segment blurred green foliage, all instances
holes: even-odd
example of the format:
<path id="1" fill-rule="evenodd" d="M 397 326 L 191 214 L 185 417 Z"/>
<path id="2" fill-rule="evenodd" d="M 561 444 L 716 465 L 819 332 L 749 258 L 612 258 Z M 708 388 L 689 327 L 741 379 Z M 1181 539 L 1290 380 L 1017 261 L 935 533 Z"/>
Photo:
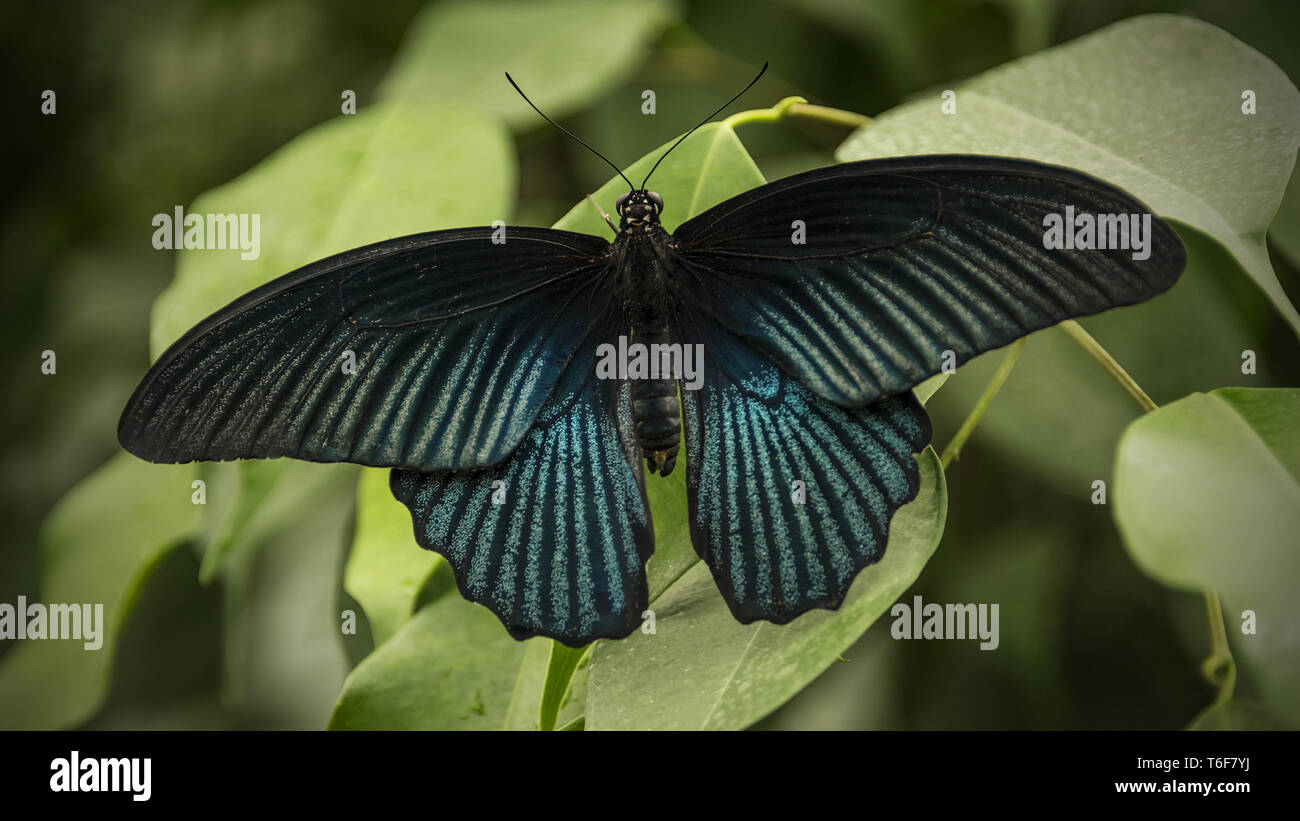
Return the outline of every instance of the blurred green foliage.
<path id="1" fill-rule="evenodd" d="M 791 0 L 682 3 L 434 3 L 184 2 L 12 6 L 0 11 L 0 70 L 10 119 L 1 241 L 7 365 L 19 378 L 2 417 L 4 544 L 0 557 L 0 599 L 111 600 L 88 580 L 143 579 L 97 680 L 70 680 L 53 656 L 44 670 L 14 661 L 57 644 L 0 643 L 0 725 L 123 727 L 319 727 L 369 713 L 369 726 L 439 721 L 446 701 L 473 726 L 534 727 L 545 687 L 548 644 L 507 641 L 495 617 L 458 599 L 443 564 L 420 552 L 367 580 L 356 550 L 397 538 L 361 513 L 362 539 L 352 541 L 355 469 L 309 465 L 203 466 L 211 500 L 203 523 L 166 521 L 194 511 L 165 501 L 168 492 L 188 498 L 190 476 L 124 462 L 114 438 L 117 415 L 149 359 L 150 304 L 170 281 L 173 304 L 188 304 L 186 288 L 220 304 L 251 284 L 203 272 L 209 257 L 152 250 L 150 217 L 176 207 L 293 214 L 305 207 L 333 214 L 332 229 L 319 237 L 264 230 L 264 258 L 247 273 L 258 280 L 370 237 L 438 227 L 465 212 L 547 226 L 610 176 L 608 168 L 537 120 L 503 81 L 503 69 L 577 133 L 623 164 L 674 137 L 742 85 L 764 59 L 774 67 L 746 99 L 760 108 L 791 94 L 870 115 L 1137 13 L 1168 10 L 1201 17 L 1256 48 L 1290 77 L 1300 76 L 1299 8 L 1289 3 L 1042 0 Z M 1002 650 L 981 653 L 973 642 L 892 642 L 884 618 L 807 688 L 758 725 L 773 728 L 1183 727 L 1215 697 L 1197 667 L 1210 650 L 1200 595 L 1163 587 L 1133 565 L 1107 508 L 1088 503 L 1089 481 L 1110 476 L 1116 442 L 1137 406 L 1058 330 L 1032 337 L 1020 365 L 948 475 L 949 503 L 945 538 L 908 593 L 929 601 L 1001 603 Z M 1162 405 L 1199 389 L 1300 385 L 1295 335 L 1247 273 L 1258 274 L 1267 214 L 1254 214 L 1256 258 L 1248 260 L 1187 229 L 1190 269 L 1178 288 L 1157 300 L 1086 324 Z M 768 179 L 830 162 L 847 133 L 834 125 L 796 120 L 744 130 L 745 146 Z M 110 533 L 68 529 L 77 505 L 153 522 L 158 540 L 111 574 L 93 565 L 96 550 L 112 550 Z M 374 151 L 343 168 L 277 154 L 267 164 L 304 164 L 226 184 L 307 130 L 324 124 L 305 138 L 319 145 L 349 131 L 372 129 Z M 996 353 L 963 367 L 929 404 L 938 443 L 947 442 L 998 362 Z M 1267 240 L 1281 296 L 1300 294 L 1300 193 L 1293 181 Z M 1264 722 L 1253 699 L 1270 697 L 1270 678 L 1252 675 L 1247 652 L 1236 703 L 1200 722 Z M 612 692 L 583 659 L 556 720 L 561 726 Z M 159 307 L 153 351 L 200 318 Z M 366 666 L 434 667 L 416 691 Z M 397 191 L 367 185 L 366 163 L 386 164 L 409 182 Z M 516 9 L 517 28 L 475 29 L 488 7 Z M 1097 90 L 1080 79 L 1051 102 L 1067 112 Z M 345 676 L 365 658 L 352 691 L 361 709 L 334 710 Z M 79 487 L 41 531 L 57 500 L 111 458 L 111 474 Z M 155 512 L 124 507 L 133 492 L 173 482 L 149 493 Z M 1259 374 L 1242 377 L 1237 356 L 1246 346 L 1258 353 Z M 341 90 L 356 90 L 359 115 L 339 118 Z M 359 634 L 339 637 L 338 612 L 358 613 Z M 58 115 L 39 115 L 41 89 L 58 91 Z M 58 376 L 39 374 L 43 349 L 58 352 Z M 1182 129 L 1220 135 L 1222 127 L 1190 116 Z M 657 91 L 657 116 L 641 115 L 642 89 Z M 926 150 L 974 150 L 936 134 Z M 1228 173 L 1210 196 L 1260 167 Z M 1270 590 L 1290 593 L 1297 579 L 1285 572 Z M 1158 119 L 1194 114 L 1172 102 Z M 1088 110 L 1120 103 L 1113 88 Z M 478 615 L 439 620 L 452 607 Z M 583 24 L 617 27 L 597 38 Z M 384 578 L 403 580 L 385 597 Z"/>

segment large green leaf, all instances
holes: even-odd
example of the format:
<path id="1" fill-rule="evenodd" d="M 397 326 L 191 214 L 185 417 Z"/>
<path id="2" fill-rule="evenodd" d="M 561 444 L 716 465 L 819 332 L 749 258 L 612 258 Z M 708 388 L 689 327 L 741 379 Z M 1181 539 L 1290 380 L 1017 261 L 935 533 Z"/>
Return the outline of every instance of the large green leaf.
<path id="1" fill-rule="evenodd" d="M 365 468 L 357 490 L 357 525 L 344 576 L 344 587 L 365 610 L 376 646 L 388 640 L 414 612 L 420 592 L 431 575 L 444 561 L 438 554 L 419 548 L 414 539 L 410 513 L 391 493 L 388 470 Z"/>
<path id="2" fill-rule="evenodd" d="M 782 627 L 760 622 L 746 626 L 736 622 L 718 592 L 706 565 L 698 563 L 653 601 L 650 607 L 657 613 L 655 634 L 636 633 L 621 642 L 601 642 L 596 646 L 588 682 L 587 729 L 741 729 L 755 722 L 790 698 L 830 665 L 914 582 L 941 539 L 946 515 L 947 500 L 943 472 L 932 448 L 920 455 L 921 487 L 918 497 L 895 514 L 884 559 L 859 575 L 839 611 L 813 611 Z"/>
<path id="3" fill-rule="evenodd" d="M 1300 516 L 1300 389 L 1271 390 L 1228 388 L 1182 398 L 1133 422 L 1120 441 L 1113 490 L 1113 512 L 1125 543 L 1137 564 L 1160 582 L 1185 590 L 1215 589 L 1221 593 L 1234 653 L 1257 681 L 1264 705 L 1293 724 L 1300 724 L 1300 618 L 1294 586 L 1300 581 L 1300 550 L 1296 550 Z M 1242 633 L 1242 613 L 1254 611 L 1257 631 L 1253 636 Z"/>
<path id="4" fill-rule="evenodd" d="M 547 3 L 531 3 L 518 0 L 460 0 L 431 6 L 413 22 L 393 66 L 378 92 L 382 98 L 421 101 L 461 101 L 518 125 L 534 125 L 543 122 L 506 82 L 502 71 L 509 71 L 542 110 L 559 119 L 615 86 L 641 61 L 653 40 L 675 17 L 673 5 L 663 0 L 553 0 Z M 628 112 L 637 113 L 642 100 L 637 96 L 628 100 Z"/>
<path id="5" fill-rule="evenodd" d="M 42 580 L 40 595 L 28 595 L 28 603 L 102 605 L 103 613 L 98 628 L 102 645 L 93 651 L 77 640 L 23 640 L 0 661 L 0 727 L 35 729 L 64 728 L 79 724 L 93 715 L 107 694 L 117 638 L 140 592 L 161 557 L 195 532 L 202 507 L 193 503 L 192 481 L 199 475 L 195 465 L 155 466 L 121 453 L 75 487 L 57 505 L 46 520 L 41 536 Z"/>
<path id="6" fill-rule="evenodd" d="M 536 700 L 531 709 L 516 704 L 516 692 L 530 694 L 535 688 L 524 674 L 526 653 L 534 644 L 541 650 L 541 669 L 532 671 L 544 678 L 546 640 L 513 641 L 490 610 L 466 602 L 452 591 L 422 609 L 395 634 L 350 673 L 329 723 L 331 729 L 504 729 L 515 716 L 529 715 L 535 728 L 537 716 Z"/>
<path id="7" fill-rule="evenodd" d="M 329 723 L 331 729 L 489 729 L 538 730 L 552 642 L 542 638 L 519 642 L 513 639 L 489 610 L 464 600 L 457 594 L 450 566 L 440 560 L 425 593 L 426 604 L 355 668 L 347 678 Z M 558 722 L 564 724 L 581 713 L 580 704 L 560 703 Z M 583 692 L 585 670 L 580 669 L 569 683 L 570 695 Z"/>
<path id="8" fill-rule="evenodd" d="M 937 94 L 926 96 L 885 114 L 852 136 L 838 151 L 840 160 L 927 153 L 978 153 L 1016 156 L 1078 168 L 1127 189 L 1163 216 L 1184 222 L 1220 242 L 1254 279 L 1298 334 L 1300 317 L 1282 289 L 1268 258 L 1264 237 L 1282 196 L 1300 145 L 1300 92 L 1270 60 L 1214 26 L 1189 18 L 1159 15 L 1126 20 L 1080 39 L 992 70 L 956 87 L 956 115 L 943 114 Z M 1242 92 L 1248 89 L 1256 93 L 1256 114 L 1242 114 Z"/>

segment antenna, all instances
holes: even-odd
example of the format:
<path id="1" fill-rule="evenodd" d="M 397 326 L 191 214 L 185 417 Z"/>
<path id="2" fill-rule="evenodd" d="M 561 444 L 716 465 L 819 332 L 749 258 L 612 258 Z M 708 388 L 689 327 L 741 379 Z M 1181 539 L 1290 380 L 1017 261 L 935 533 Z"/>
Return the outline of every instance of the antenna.
<path id="1" fill-rule="evenodd" d="M 630 191 L 636 191 L 635 187 L 615 164 L 590 145 L 553 120 L 541 111 L 524 93 L 506 71 L 506 78 L 523 99 L 544 119 L 563 133 L 590 151 L 609 165 L 629 185 Z"/>
<path id="2" fill-rule="evenodd" d="M 751 80 L 747 86 L 690 130 L 681 136 L 655 163 L 650 172 L 646 177 L 641 186 L 641 190 L 645 190 L 648 181 L 665 157 L 695 131 L 706 124 L 738 99 L 755 84 L 761 78 L 768 68 L 768 64 L 766 61 L 755 77 Z"/>

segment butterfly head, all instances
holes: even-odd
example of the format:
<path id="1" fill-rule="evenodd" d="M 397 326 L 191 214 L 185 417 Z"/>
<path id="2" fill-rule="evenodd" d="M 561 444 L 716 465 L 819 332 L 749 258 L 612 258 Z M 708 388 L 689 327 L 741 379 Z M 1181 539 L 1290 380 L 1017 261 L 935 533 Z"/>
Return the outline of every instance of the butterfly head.
<path id="1" fill-rule="evenodd" d="M 616 202 L 616 210 L 620 218 L 620 230 L 635 228 L 642 229 L 659 223 L 659 216 L 664 206 L 662 198 L 656 191 L 634 190 L 620 196 Z"/>

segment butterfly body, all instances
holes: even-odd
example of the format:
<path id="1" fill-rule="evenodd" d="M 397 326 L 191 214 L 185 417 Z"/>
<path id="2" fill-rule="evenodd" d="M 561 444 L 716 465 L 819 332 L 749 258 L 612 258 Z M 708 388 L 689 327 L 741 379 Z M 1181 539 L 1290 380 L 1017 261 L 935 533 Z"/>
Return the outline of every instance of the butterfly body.
<path id="1" fill-rule="evenodd" d="M 671 321 L 673 311 L 671 237 L 660 223 L 659 215 L 663 207 L 662 198 L 655 192 L 634 191 L 619 198 L 616 208 L 620 217 L 620 230 L 611 247 L 610 268 L 619 287 L 632 343 L 644 346 L 656 366 L 654 373 L 630 381 L 631 408 L 637 443 L 650 471 L 665 476 L 673 471 L 679 449 L 681 427 L 677 377 L 670 366 L 672 345 L 681 345 L 673 336 Z"/>

